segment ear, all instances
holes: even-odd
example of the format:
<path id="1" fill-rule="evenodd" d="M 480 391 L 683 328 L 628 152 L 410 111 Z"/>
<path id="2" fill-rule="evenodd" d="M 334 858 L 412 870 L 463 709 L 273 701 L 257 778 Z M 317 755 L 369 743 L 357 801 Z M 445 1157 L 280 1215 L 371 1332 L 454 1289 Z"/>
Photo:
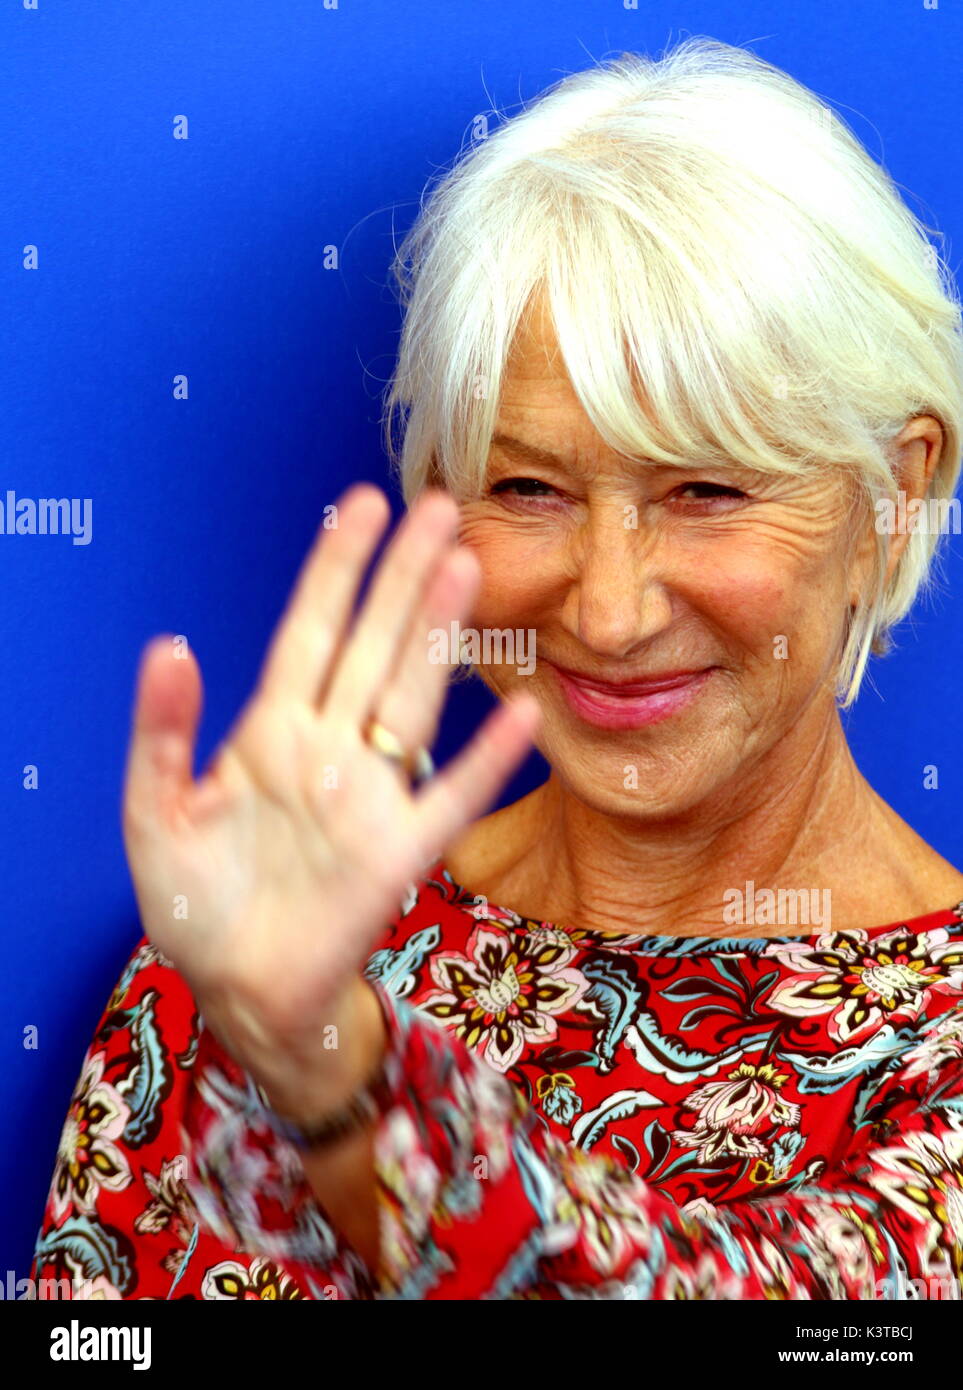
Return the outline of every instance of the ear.
<path id="1" fill-rule="evenodd" d="M 927 496 L 944 448 L 944 433 L 940 422 L 932 415 L 921 415 L 910 420 L 893 442 L 894 460 L 894 476 L 897 490 L 903 493 L 906 505 L 915 500 L 923 501 Z M 860 592 L 859 581 L 865 579 L 865 565 L 870 559 L 870 551 L 875 543 L 873 535 L 869 533 L 855 553 L 854 582 L 858 585 L 850 597 L 851 604 L 858 602 Z M 909 538 L 909 528 L 902 528 L 890 536 L 885 581 L 889 583 Z"/>

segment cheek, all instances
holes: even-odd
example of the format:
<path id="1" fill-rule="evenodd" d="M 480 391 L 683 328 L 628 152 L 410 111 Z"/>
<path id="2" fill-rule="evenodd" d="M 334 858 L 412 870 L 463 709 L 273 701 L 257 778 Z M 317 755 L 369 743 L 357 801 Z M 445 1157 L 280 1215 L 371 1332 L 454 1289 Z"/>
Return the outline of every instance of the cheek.
<path id="1" fill-rule="evenodd" d="M 769 634 L 785 630 L 783 625 L 796 622 L 793 596 L 799 587 L 801 555 L 746 526 L 728 525 L 718 530 L 707 523 L 703 528 L 680 526 L 667 531 L 643 570 L 660 582 L 671 597 L 675 622 L 686 629 L 694 624 L 715 628 L 735 645 L 751 648 L 768 643 Z"/>
<path id="2" fill-rule="evenodd" d="M 719 564 L 713 567 L 708 601 L 717 621 L 723 626 L 748 638 L 754 633 L 768 633 L 795 619 L 793 604 L 789 601 L 787 584 L 765 567 L 728 566 Z"/>
<path id="3" fill-rule="evenodd" d="M 835 571 L 827 559 L 824 564 L 788 564 L 785 557 L 743 554 L 726 558 L 720 553 L 711 569 L 711 589 L 704 589 L 700 608 L 736 645 L 766 661 L 775 656 L 796 658 L 791 667 L 799 673 L 822 665 L 837 636 L 840 595 Z M 781 664 L 780 671 L 785 676 L 789 668 Z"/>
<path id="4" fill-rule="evenodd" d="M 462 528 L 461 541 L 473 550 L 481 568 L 481 585 L 474 607 L 474 620 L 479 627 L 532 626 L 530 615 L 547 607 L 557 589 L 559 573 L 557 550 L 542 536 L 498 524 L 478 523 Z"/>

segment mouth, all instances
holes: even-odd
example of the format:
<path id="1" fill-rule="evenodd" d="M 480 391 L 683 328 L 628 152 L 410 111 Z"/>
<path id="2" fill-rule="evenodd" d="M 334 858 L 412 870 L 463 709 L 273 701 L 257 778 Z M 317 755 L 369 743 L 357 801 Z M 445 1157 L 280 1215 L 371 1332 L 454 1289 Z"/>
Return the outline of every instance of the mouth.
<path id="1" fill-rule="evenodd" d="M 546 662 L 553 669 L 562 692 L 571 710 L 582 719 L 598 727 L 614 729 L 638 728 L 667 718 L 688 706 L 706 686 L 716 668 L 712 667 L 660 673 L 642 681 L 624 682 L 603 682 Z"/>

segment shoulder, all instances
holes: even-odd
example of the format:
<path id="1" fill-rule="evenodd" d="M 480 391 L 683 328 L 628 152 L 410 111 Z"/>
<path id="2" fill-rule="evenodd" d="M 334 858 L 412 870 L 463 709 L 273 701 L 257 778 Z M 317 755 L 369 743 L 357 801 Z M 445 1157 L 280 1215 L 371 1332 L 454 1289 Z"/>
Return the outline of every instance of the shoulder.
<path id="1" fill-rule="evenodd" d="M 84 1070 L 87 1080 L 109 1089 L 123 1118 L 123 1137 L 138 1146 L 154 1141 L 173 1118 L 196 1057 L 200 1023 L 196 1002 L 184 978 L 144 935 L 131 952 L 105 1004 L 86 1055 Z"/>
<path id="2" fill-rule="evenodd" d="M 882 856 L 895 898 L 898 902 L 897 912 L 890 911 L 886 920 L 895 920 L 897 915 L 913 917 L 951 908 L 963 901 L 963 872 L 944 857 L 903 820 L 897 818 L 898 834 Z M 873 877 L 878 886 L 881 876 L 877 871 Z M 886 808 L 893 815 L 892 808 Z"/>
<path id="3" fill-rule="evenodd" d="M 163 1160 L 174 1158 L 168 1152 L 197 1058 L 200 1024 L 198 1009 L 186 981 L 144 936 L 136 943 L 106 1002 L 85 1054 L 71 1100 L 65 1134 L 90 1149 L 89 1163 L 68 1163 L 61 1173 L 65 1145 L 62 1139 L 54 1185 L 58 1190 L 57 1213 L 60 1217 L 71 1199 L 77 1210 L 90 1211 L 99 1199 L 98 1185 L 108 1192 L 122 1189 L 133 1175 L 132 1154 L 145 1155 L 159 1144 L 164 1148 Z M 86 1134 L 74 1135 L 70 1116 L 85 1116 Z M 72 1190 L 71 1175 L 82 1178 L 80 1190 Z M 99 1142 L 100 1158 L 94 1163 L 94 1152 Z"/>
<path id="4" fill-rule="evenodd" d="M 143 1029 L 163 1020 L 168 1046 L 174 1048 L 188 1044 L 196 1036 L 198 1019 L 197 1006 L 187 983 L 172 963 L 162 955 L 146 936 L 142 936 L 133 949 L 114 986 L 104 1008 L 96 1036 L 111 1036 L 118 1031 Z"/>

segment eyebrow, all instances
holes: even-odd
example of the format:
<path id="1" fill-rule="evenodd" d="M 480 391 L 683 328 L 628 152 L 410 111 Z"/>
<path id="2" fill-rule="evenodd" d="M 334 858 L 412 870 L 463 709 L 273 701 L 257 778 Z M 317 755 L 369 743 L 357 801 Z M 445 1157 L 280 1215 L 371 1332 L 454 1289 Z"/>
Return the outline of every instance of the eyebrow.
<path id="1" fill-rule="evenodd" d="M 496 430 L 492 436 L 492 444 L 498 445 L 507 451 L 533 464 L 552 467 L 565 468 L 570 466 L 565 459 L 552 451 Z M 634 461 L 650 463 L 655 461 L 640 458 Z"/>
<path id="2" fill-rule="evenodd" d="M 552 451 L 497 430 L 492 433 L 491 441 L 493 445 L 498 445 L 507 451 L 536 465 L 564 468 L 568 466 L 565 460 Z M 689 464 L 666 464 L 647 458 L 637 458 L 635 462 L 649 464 L 668 473 L 687 473 L 699 471 L 700 465 L 695 459 Z M 738 473 L 754 475 L 754 470 L 730 466 L 730 470 Z M 708 465 L 715 468 L 720 465 Z"/>
<path id="3" fill-rule="evenodd" d="M 552 466 L 562 465 L 563 461 L 559 456 L 552 451 L 540 447 L 506 434 L 500 431 L 495 431 L 492 436 L 492 443 L 533 463 Z"/>

